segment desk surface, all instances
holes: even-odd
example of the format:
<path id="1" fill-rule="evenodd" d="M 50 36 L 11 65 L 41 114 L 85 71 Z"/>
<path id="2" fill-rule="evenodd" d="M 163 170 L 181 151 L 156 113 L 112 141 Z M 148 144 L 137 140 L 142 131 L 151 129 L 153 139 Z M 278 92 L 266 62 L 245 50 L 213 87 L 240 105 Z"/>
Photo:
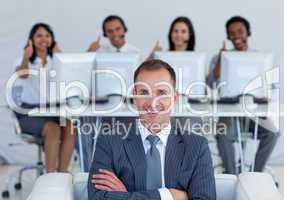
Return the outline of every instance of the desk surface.
<path id="1" fill-rule="evenodd" d="M 191 104 L 184 100 L 185 99 L 180 99 L 172 111 L 172 116 L 179 117 L 242 117 L 246 116 L 253 117 L 279 116 L 280 112 L 280 104 L 260 104 L 253 107 L 240 104 Z M 67 117 L 90 116 L 112 116 L 131 117 L 138 116 L 138 113 L 136 109 L 134 104 L 126 104 L 118 98 L 111 98 L 107 103 L 103 104 L 75 105 L 71 106 L 63 105 L 59 107 L 53 107 L 40 110 L 38 109 L 34 109 L 29 112 L 29 116 L 56 116 Z"/>

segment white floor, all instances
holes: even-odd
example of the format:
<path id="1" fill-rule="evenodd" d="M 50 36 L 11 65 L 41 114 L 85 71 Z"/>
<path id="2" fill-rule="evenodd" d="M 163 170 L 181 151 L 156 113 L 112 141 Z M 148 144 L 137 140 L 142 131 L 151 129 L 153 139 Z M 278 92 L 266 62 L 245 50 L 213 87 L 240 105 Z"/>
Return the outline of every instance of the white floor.
<path id="1" fill-rule="evenodd" d="M 14 188 L 14 183 L 18 182 L 16 178 L 13 179 L 13 184 L 9 186 L 10 198 L 8 199 L 13 200 L 25 200 L 31 191 L 35 180 L 36 179 L 36 175 L 34 171 L 29 171 L 31 172 L 26 172 L 23 177 L 22 186 L 23 186 L 22 190 L 18 191 L 17 192 Z M 0 189 L 1 193 L 5 190 L 4 185 L 4 181 L 6 178 L 8 174 L 12 173 L 18 169 L 19 169 L 19 167 L 13 166 L 0 166 L 0 181 L 1 179 L 0 185 Z M 0 199 L 3 199 L 1 195 Z"/>

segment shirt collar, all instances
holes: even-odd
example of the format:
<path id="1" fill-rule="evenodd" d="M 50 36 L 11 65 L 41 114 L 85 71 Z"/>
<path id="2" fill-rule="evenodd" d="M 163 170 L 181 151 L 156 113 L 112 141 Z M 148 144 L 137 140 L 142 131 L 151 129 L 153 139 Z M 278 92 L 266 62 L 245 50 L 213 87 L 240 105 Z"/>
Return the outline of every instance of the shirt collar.
<path id="1" fill-rule="evenodd" d="M 158 136 L 163 145 L 166 145 L 167 143 L 168 137 L 170 133 L 171 129 L 171 123 L 168 123 L 167 127 L 163 128 L 160 132 L 156 133 L 155 135 Z M 142 124 L 140 120 L 138 120 L 138 126 L 143 143 L 144 143 L 146 139 L 150 134 L 154 135 L 154 134 L 153 134 Z"/>
<path id="2" fill-rule="evenodd" d="M 37 56 L 34 62 L 37 64 L 42 64 L 42 59 L 38 56 Z M 51 58 L 50 55 L 47 55 L 47 64 L 51 62 Z"/>
<path id="3" fill-rule="evenodd" d="M 119 52 L 127 52 L 128 47 L 128 43 L 126 41 L 125 43 L 120 49 L 119 47 Z M 109 45 L 113 52 L 116 52 L 118 48 L 117 48 L 110 43 Z"/>
<path id="4" fill-rule="evenodd" d="M 243 52 L 257 51 L 255 49 L 251 49 L 249 46 L 248 49 L 245 51 Z M 234 51 L 241 52 L 234 48 L 232 49 L 230 50 L 232 51 Z"/>

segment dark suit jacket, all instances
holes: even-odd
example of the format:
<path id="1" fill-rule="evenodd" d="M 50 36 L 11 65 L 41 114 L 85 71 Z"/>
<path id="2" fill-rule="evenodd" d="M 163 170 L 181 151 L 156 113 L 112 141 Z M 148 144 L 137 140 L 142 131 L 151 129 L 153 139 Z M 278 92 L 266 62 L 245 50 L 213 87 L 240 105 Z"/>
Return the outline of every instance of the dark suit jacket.
<path id="1" fill-rule="evenodd" d="M 131 123 L 128 135 L 125 135 L 125 131 L 118 131 L 113 128 L 112 131 L 101 132 L 98 138 L 92 166 L 90 172 L 88 187 L 88 192 L 89 200 L 124 200 L 128 199 L 133 200 L 161 199 L 158 190 L 146 190 L 146 160 L 142 140 L 135 121 Z M 215 181 L 211 157 L 206 139 L 200 136 L 193 134 L 189 134 L 186 132 L 182 133 L 177 129 L 172 121 L 172 128 L 167 142 L 165 160 L 165 168 L 164 172 L 166 188 L 173 188 L 187 191 L 190 200 L 215 200 L 216 196 Z M 109 192 L 97 190 L 90 181 L 92 175 L 98 173 L 98 169 L 106 169 L 115 173 L 118 178 L 122 181 L 129 192 Z"/>

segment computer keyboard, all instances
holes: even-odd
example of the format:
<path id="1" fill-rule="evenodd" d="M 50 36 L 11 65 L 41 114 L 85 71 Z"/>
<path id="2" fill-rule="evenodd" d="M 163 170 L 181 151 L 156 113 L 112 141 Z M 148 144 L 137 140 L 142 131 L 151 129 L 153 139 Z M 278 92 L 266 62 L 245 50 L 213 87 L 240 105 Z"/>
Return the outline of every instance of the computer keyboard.
<path id="1" fill-rule="evenodd" d="M 257 104 L 268 104 L 268 99 L 266 98 L 258 98 L 254 97 L 254 103 Z"/>
<path id="2" fill-rule="evenodd" d="M 209 102 L 203 99 L 198 99 L 188 98 L 188 103 L 193 104 L 202 104 L 207 103 Z"/>
<path id="3" fill-rule="evenodd" d="M 239 97 L 223 97 L 218 100 L 217 101 L 218 105 L 219 104 L 238 104 L 239 102 Z M 211 103 L 217 102 L 216 101 L 212 101 Z"/>
<path id="4" fill-rule="evenodd" d="M 98 104 L 104 104 L 109 102 L 109 98 L 107 97 L 95 97 L 95 103 Z"/>

